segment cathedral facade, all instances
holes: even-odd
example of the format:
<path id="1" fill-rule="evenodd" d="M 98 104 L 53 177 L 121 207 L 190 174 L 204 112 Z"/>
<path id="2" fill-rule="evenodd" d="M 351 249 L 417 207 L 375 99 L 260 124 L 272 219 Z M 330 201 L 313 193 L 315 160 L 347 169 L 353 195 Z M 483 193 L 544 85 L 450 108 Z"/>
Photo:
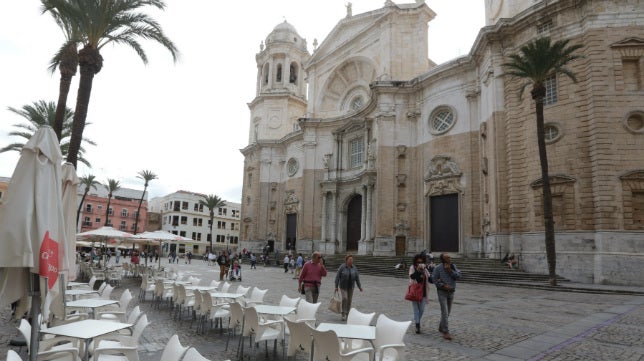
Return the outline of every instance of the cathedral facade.
<path id="1" fill-rule="evenodd" d="M 250 104 L 249 144 L 241 151 L 245 158 L 242 203 L 241 246 L 253 250 L 269 247 L 300 252 L 349 253 L 372 255 L 409 255 L 426 250 L 452 253 L 459 256 L 497 258 L 508 252 L 519 255 L 523 270 L 546 274 L 540 164 L 537 149 L 535 105 L 528 93 L 519 96 L 523 81 L 505 76 L 503 64 L 525 44 L 542 35 L 580 45 L 583 58 L 569 65 L 579 82 L 558 75 L 548 80 L 544 111 L 556 232 L 558 273 L 572 280 L 590 283 L 643 284 L 640 274 L 644 264 L 644 8 L 639 0 L 505 0 L 486 0 L 486 21 L 468 55 L 438 65 L 428 58 L 428 24 L 436 15 L 423 0 L 403 5 L 387 0 L 382 8 L 356 15 L 350 11 L 310 53 L 306 41 L 287 21 L 276 26 L 266 38 L 257 57 L 256 97 Z"/>

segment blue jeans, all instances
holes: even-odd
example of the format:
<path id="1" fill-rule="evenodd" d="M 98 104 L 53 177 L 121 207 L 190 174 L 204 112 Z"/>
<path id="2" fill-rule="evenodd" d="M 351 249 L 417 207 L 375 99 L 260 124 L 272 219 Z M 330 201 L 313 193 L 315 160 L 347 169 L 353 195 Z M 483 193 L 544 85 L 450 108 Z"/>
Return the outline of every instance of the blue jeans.
<path id="1" fill-rule="evenodd" d="M 438 300 L 440 305 L 441 311 L 441 317 L 440 321 L 439 328 L 442 332 L 449 333 L 448 322 L 448 318 L 451 311 L 454 296 L 454 292 L 448 292 L 441 289 L 437 290 Z"/>
<path id="2" fill-rule="evenodd" d="M 412 307 L 414 315 L 414 323 L 419 324 L 421 319 L 424 312 L 426 302 L 426 298 L 425 297 L 419 302 L 412 301 Z"/>

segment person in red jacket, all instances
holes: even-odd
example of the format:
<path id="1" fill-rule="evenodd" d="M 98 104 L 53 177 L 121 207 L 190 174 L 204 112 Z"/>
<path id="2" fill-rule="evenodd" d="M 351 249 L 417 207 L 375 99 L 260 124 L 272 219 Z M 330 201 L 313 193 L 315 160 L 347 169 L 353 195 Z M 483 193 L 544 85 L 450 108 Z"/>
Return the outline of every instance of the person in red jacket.
<path id="1" fill-rule="evenodd" d="M 311 261 L 305 263 L 300 274 L 298 284 L 298 291 L 305 294 L 306 301 L 310 303 L 317 303 L 319 292 L 319 288 L 321 284 L 321 278 L 327 276 L 327 271 L 322 261 L 322 255 L 318 252 L 314 252 Z"/>

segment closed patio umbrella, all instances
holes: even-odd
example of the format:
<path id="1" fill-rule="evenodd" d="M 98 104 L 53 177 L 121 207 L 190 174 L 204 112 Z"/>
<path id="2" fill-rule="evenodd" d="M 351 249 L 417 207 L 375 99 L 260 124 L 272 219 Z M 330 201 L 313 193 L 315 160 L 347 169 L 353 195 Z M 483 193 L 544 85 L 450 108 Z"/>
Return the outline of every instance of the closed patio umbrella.
<path id="1" fill-rule="evenodd" d="M 12 176 L 10 184 L 0 212 L 0 243 L 2 247 L 0 254 L 0 308 L 19 299 L 24 300 L 29 288 L 29 273 L 33 274 L 31 285 L 33 299 L 31 313 L 32 320 L 38 320 L 41 304 L 40 289 L 48 289 L 52 295 L 58 293 L 57 285 L 59 269 L 66 252 L 62 201 L 61 172 L 62 157 L 58 140 L 53 130 L 49 127 L 40 127 L 23 147 L 20 158 Z M 39 323 L 33 321 L 32 330 L 30 359 L 35 360 L 37 355 Z M 47 277 L 47 283 L 42 286 L 38 276 Z M 22 316 L 17 311 L 16 316 Z"/>

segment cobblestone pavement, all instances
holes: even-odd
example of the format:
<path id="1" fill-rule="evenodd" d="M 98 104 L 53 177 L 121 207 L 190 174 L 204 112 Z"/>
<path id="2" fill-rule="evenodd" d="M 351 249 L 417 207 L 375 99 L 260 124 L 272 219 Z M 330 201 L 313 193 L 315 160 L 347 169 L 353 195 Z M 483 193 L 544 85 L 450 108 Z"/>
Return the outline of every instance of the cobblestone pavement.
<path id="1" fill-rule="evenodd" d="M 644 360 L 644 296 L 574 293 L 460 283 L 457 287 L 450 323 L 453 341 L 445 341 L 437 331 L 440 312 L 433 289 L 421 323 L 421 335 L 414 334 L 411 326 L 405 338 L 407 360 L 517 360 Z M 141 306 L 152 322 L 141 338 L 139 352 L 141 361 L 158 360 L 168 339 L 176 332 L 183 344 L 196 347 L 199 352 L 213 361 L 235 359 L 234 347 L 224 352 L 227 335 L 215 329 L 199 335 L 187 316 L 181 321 L 173 320 L 166 304 L 157 309 L 153 308 L 149 297 Z M 412 312 L 409 302 L 402 300 L 407 285 L 405 280 L 383 277 L 361 276 L 364 292 L 354 292 L 353 306 L 362 311 L 382 313 L 395 320 L 411 320 Z M 283 293 L 291 297 L 297 297 L 297 284 L 290 273 L 284 273 L 283 268 L 258 266 L 257 271 L 244 267 L 242 285 L 269 289 L 265 299 L 267 304 L 276 304 Z M 322 284 L 318 317 L 319 322 L 340 322 L 340 317 L 326 309 L 332 293 L 335 273 L 331 272 Z M 4 357 L 9 339 L 16 335 L 16 322 L 9 319 L 9 311 L 5 309 L 0 314 L 0 357 Z M 202 261 L 196 260 L 189 264 L 172 265 L 184 271 L 192 271 L 201 276 L 203 285 L 218 277 L 218 267 L 209 267 Z M 111 294 L 116 299 L 126 287 L 134 294 L 138 296 L 140 280 L 129 278 Z M 270 342 L 269 353 L 265 353 L 263 344 L 257 355 L 258 360 L 274 360 Z M 296 360 L 307 360 L 307 354 L 298 354 Z M 140 303 L 136 299 L 131 302 L 132 307 Z M 26 359 L 24 348 L 21 356 Z M 278 351 L 276 359 L 282 357 Z"/>

